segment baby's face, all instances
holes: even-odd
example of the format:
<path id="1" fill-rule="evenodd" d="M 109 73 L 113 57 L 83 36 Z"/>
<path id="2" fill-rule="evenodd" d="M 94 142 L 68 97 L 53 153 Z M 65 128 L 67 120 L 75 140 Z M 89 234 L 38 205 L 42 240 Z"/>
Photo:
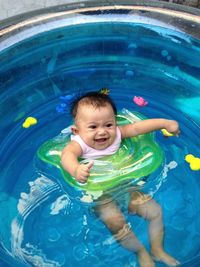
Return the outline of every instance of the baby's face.
<path id="1" fill-rule="evenodd" d="M 108 104 L 104 107 L 96 108 L 91 105 L 86 105 L 82 104 L 78 109 L 76 119 L 76 130 L 75 134 L 79 134 L 80 136 L 87 145 L 95 149 L 100 150 L 104 149 L 111 145 L 114 141 L 116 136 L 116 122 L 114 113 L 112 107 Z"/>

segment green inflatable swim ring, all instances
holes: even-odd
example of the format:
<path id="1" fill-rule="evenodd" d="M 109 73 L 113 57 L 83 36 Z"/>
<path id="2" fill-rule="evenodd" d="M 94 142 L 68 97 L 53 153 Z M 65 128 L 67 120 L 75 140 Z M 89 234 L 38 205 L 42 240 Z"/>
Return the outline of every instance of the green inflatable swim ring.
<path id="1" fill-rule="evenodd" d="M 69 131 L 66 135 L 62 133 L 54 138 L 46 142 L 38 149 L 37 154 L 39 159 L 60 169 L 63 177 L 66 182 L 72 186 L 81 190 L 84 190 L 88 192 L 103 191 L 109 190 L 117 186 L 122 183 L 129 181 L 134 181 L 138 182 L 141 178 L 147 176 L 156 170 L 163 162 L 163 152 L 154 139 L 154 133 L 145 134 L 130 138 L 123 139 L 120 147 L 116 153 L 110 156 L 105 156 L 99 159 L 94 160 L 94 165 L 91 169 L 90 176 L 85 184 L 80 183 L 66 171 L 62 168 L 61 161 L 61 154 L 63 149 L 70 140 L 70 135 Z M 138 113 L 132 113 L 126 110 L 122 113 L 117 115 L 117 121 L 118 125 L 122 125 L 145 119 L 145 117 Z M 79 160 L 84 163 L 89 161 L 81 159 Z"/>

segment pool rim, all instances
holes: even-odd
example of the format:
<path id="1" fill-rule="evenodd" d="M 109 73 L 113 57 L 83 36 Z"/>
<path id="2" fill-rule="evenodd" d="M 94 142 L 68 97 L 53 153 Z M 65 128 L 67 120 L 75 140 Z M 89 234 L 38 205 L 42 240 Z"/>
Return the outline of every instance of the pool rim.
<path id="1" fill-rule="evenodd" d="M 104 15 L 119 14 L 119 13 L 135 15 L 139 16 L 140 18 L 155 19 L 166 24 L 169 27 L 173 26 L 195 38 L 200 39 L 200 9 L 182 5 L 160 1 L 151 1 L 125 0 L 127 1 L 119 0 L 114 0 L 110 1 L 106 0 L 101 0 L 97 2 L 92 0 L 88 0 L 84 1 L 71 3 L 44 8 L 24 13 L 18 15 L 1 21 L 0 26 L 0 34 L 1 42 L 13 35 L 18 35 L 19 33 L 24 31 L 28 28 L 33 28 L 37 26 L 44 25 L 50 22 L 55 22 L 61 19 L 74 17 L 78 18 L 77 14 L 85 15 L 90 18 L 94 15 Z M 112 21 L 111 17 L 109 21 Z M 133 22 L 137 22 L 137 20 Z"/>

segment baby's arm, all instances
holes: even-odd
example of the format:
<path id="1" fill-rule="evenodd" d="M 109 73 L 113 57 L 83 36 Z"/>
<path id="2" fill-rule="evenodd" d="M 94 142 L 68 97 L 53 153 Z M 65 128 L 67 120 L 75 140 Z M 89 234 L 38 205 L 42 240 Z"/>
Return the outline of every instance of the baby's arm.
<path id="1" fill-rule="evenodd" d="M 90 174 L 90 169 L 93 165 L 93 163 L 92 161 L 87 164 L 80 164 L 78 161 L 78 157 L 81 156 L 82 152 L 82 150 L 80 146 L 77 142 L 73 141 L 71 141 L 64 149 L 62 152 L 61 159 L 61 161 L 63 168 L 71 174 L 71 176 L 75 177 L 76 180 L 82 183 L 85 183 L 87 180 Z"/>
<path id="2" fill-rule="evenodd" d="M 122 138 L 130 137 L 135 136 L 142 134 L 148 133 L 156 130 L 165 129 L 170 133 L 177 135 L 180 133 L 179 129 L 179 125 L 175 120 L 171 120 L 160 118 L 162 119 L 149 119 L 140 121 L 120 127 Z"/>

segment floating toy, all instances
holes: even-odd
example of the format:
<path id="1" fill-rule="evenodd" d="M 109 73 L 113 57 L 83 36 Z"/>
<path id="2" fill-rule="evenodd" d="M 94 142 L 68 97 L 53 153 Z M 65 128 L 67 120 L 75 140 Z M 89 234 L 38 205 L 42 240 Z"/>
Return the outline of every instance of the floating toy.
<path id="1" fill-rule="evenodd" d="M 23 128 L 28 128 L 33 125 L 37 124 L 37 119 L 33 117 L 27 117 L 23 124 L 22 125 Z"/>
<path id="2" fill-rule="evenodd" d="M 163 152 L 154 139 L 154 134 L 152 133 L 145 134 L 130 138 L 123 139 L 120 147 L 114 155 L 102 157 L 102 158 L 94 160 L 94 164 L 91 170 L 90 176 L 85 184 L 78 183 L 78 181 L 62 168 L 61 161 L 61 155 L 62 151 L 68 142 L 70 142 L 70 133 L 61 133 L 61 134 L 46 142 L 38 149 L 37 154 L 39 158 L 43 161 L 59 168 L 65 181 L 69 184 L 81 190 L 84 190 L 88 192 L 95 192 L 108 190 L 120 184 L 128 181 L 132 183 L 136 183 L 146 176 L 155 171 L 160 166 L 163 161 Z M 118 125 L 122 125 L 145 119 L 142 115 L 124 110 L 124 113 L 117 115 L 117 121 Z M 86 163 L 89 161 L 80 159 L 80 163 Z"/>
<path id="3" fill-rule="evenodd" d="M 186 163 L 187 162 L 188 162 L 190 166 L 191 170 L 197 171 L 200 170 L 200 158 L 193 156 L 195 155 L 189 154 L 185 156 Z"/>
<path id="4" fill-rule="evenodd" d="M 66 96 L 61 96 L 60 99 L 62 102 L 58 105 L 56 107 L 56 111 L 59 113 L 65 113 L 71 104 L 77 96 L 77 94 L 73 93 L 74 94 L 64 95 Z"/>
<path id="5" fill-rule="evenodd" d="M 60 99 L 60 101 L 61 99 L 64 103 L 69 104 L 75 99 L 77 95 L 74 93 L 72 94 L 70 94 L 65 96 L 61 96 Z"/>
<path id="6" fill-rule="evenodd" d="M 61 103 L 57 106 L 56 107 L 56 111 L 59 113 L 65 113 L 67 110 L 67 104 L 65 103 Z"/>
<path id="7" fill-rule="evenodd" d="M 162 134 L 166 137 L 171 137 L 175 135 L 169 132 L 165 129 L 161 129 Z"/>
<path id="8" fill-rule="evenodd" d="M 143 107 L 141 106 L 145 106 L 149 103 L 142 97 L 138 96 L 134 96 L 133 100 L 135 104 L 138 104 L 136 105 Z"/>

